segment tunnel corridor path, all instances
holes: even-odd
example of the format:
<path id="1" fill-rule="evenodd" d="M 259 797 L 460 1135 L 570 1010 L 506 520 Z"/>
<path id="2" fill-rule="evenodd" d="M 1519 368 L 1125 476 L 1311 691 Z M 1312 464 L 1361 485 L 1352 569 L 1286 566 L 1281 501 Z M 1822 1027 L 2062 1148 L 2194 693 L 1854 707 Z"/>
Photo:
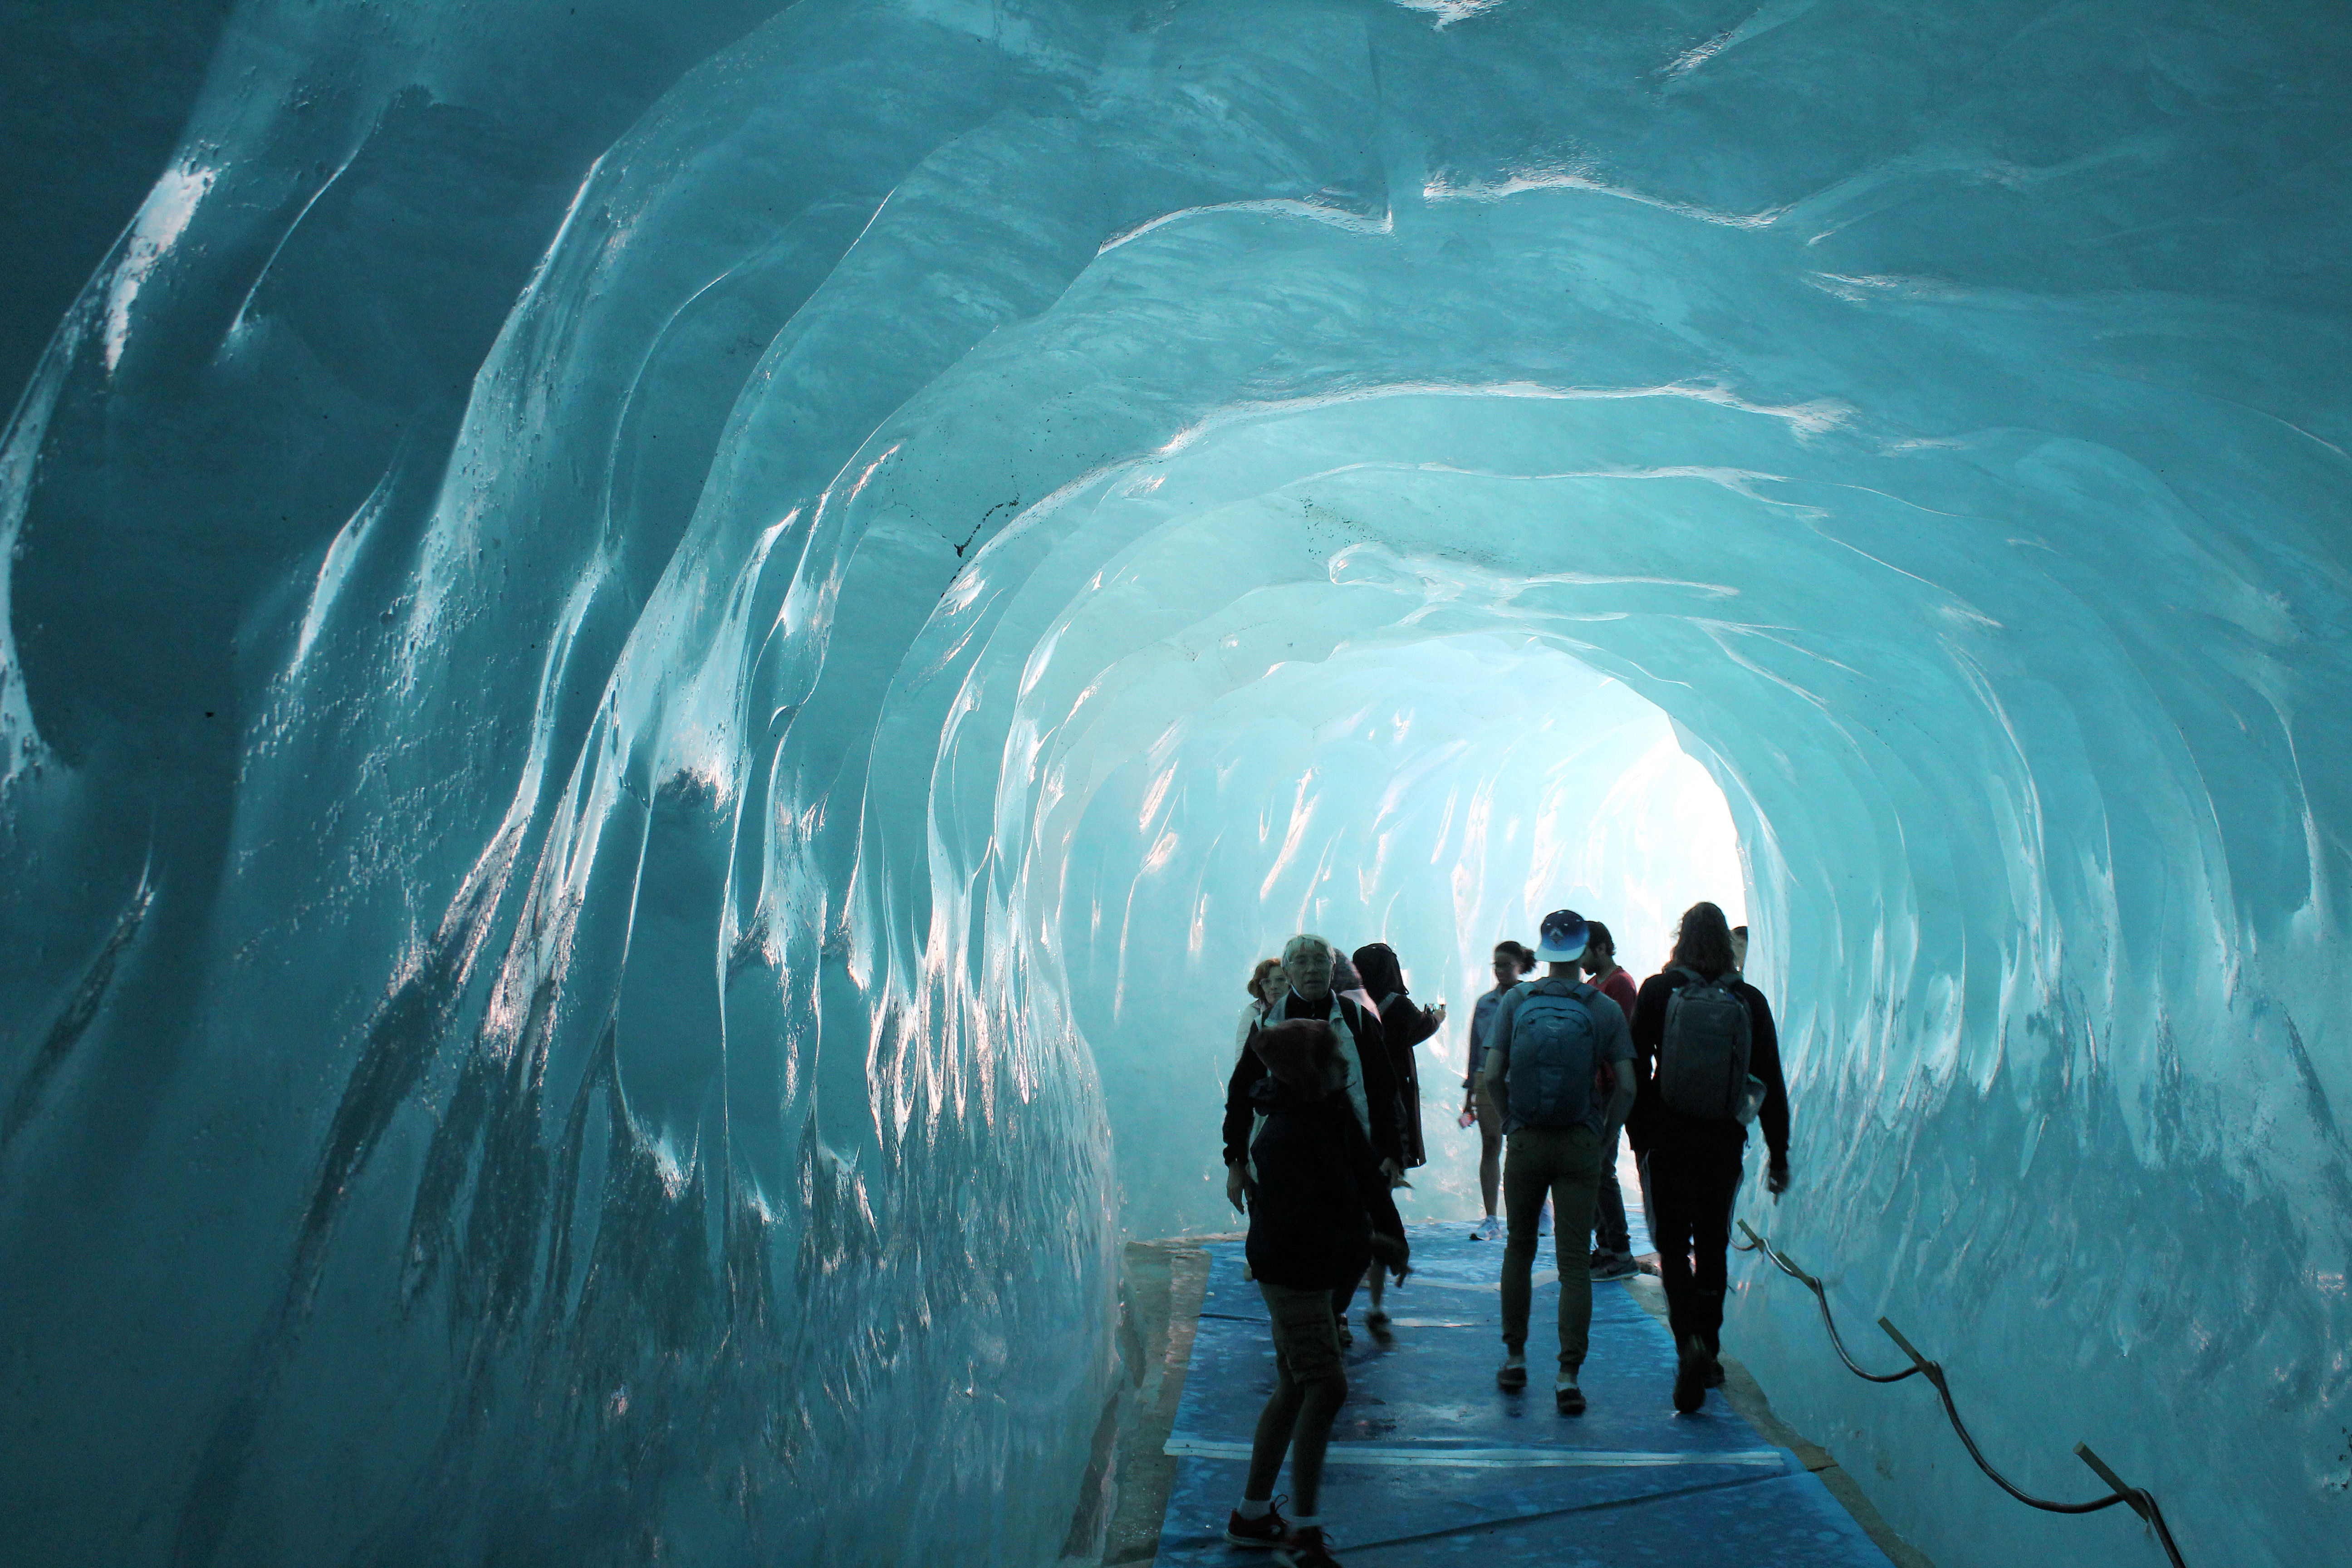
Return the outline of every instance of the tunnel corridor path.
<path id="1" fill-rule="evenodd" d="M 1771 1443 L 1716 1390 L 1697 1415 L 1679 1417 L 1669 1404 L 1675 1356 L 1670 1334 L 1622 1284 L 1595 1286 L 1591 1349 L 1581 1380 L 1591 1405 L 1581 1418 L 1557 1415 L 1549 1394 L 1558 1286 L 1546 1238 L 1531 1320 L 1529 1388 L 1513 1395 L 1496 1391 L 1496 1289 L 1502 1243 L 1471 1241 L 1467 1224 L 1413 1227 L 1414 1276 L 1387 1299 L 1392 1323 L 1381 1337 L 1362 1331 L 1360 1293 L 1348 1362 L 1351 1393 L 1333 1436 L 1321 1511 L 1347 1568 L 1412 1568 L 1436 1563 L 1539 1564 L 1566 1568 L 1675 1563 L 1689 1568 L 1887 1568 L 1890 1561 L 1795 1451 Z M 1240 1492 L 1254 1419 L 1272 1384 L 1273 1356 L 1261 1297 L 1244 1276 L 1239 1240 L 1210 1243 L 1208 1279 L 1167 1453 L 1176 1463 L 1156 1557 L 1160 1568 L 1240 1568 L 1266 1559 L 1223 1542 L 1224 1517 Z"/>

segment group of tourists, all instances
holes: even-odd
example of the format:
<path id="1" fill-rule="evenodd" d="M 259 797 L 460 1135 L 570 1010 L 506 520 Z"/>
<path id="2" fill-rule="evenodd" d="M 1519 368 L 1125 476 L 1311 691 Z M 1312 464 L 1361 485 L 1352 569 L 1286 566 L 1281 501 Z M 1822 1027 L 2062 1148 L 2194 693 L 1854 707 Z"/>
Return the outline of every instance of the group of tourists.
<path id="1" fill-rule="evenodd" d="M 1636 987 L 1620 964 L 1608 927 L 1568 909 L 1546 916 L 1535 949 L 1507 940 L 1493 949 L 1494 988 L 1479 998 L 1471 1019 L 1461 1122 L 1479 1127 L 1485 1216 L 1470 1234 L 1475 1241 L 1502 1236 L 1500 1390 L 1525 1389 L 1534 1255 L 1549 1205 L 1560 1283 L 1555 1405 L 1560 1415 L 1583 1415 L 1592 1285 L 1638 1272 L 1617 1167 L 1620 1135 L 1631 1143 L 1678 1355 L 1671 1403 L 1692 1414 L 1724 1377 L 1719 1357 L 1731 1218 L 1751 1124 L 1760 1125 L 1768 1150 L 1766 1188 L 1776 1196 L 1788 1186 L 1789 1110 L 1770 1007 L 1742 976 L 1747 932 L 1705 901 L 1685 911 L 1667 965 Z M 1411 1272 L 1411 1252 L 1392 1194 L 1424 1158 L 1413 1047 L 1435 1033 L 1446 1012 L 1412 1000 L 1396 953 L 1380 942 L 1343 954 L 1319 935 L 1299 934 L 1253 973 L 1227 1092 L 1223 1131 L 1228 1199 L 1249 1216 L 1245 1259 L 1269 1309 L 1276 1385 L 1258 1421 L 1244 1492 L 1225 1531 L 1234 1545 L 1268 1548 L 1290 1568 L 1338 1568 L 1318 1508 L 1325 1447 L 1346 1393 L 1347 1314 L 1358 1287 L 1370 1279 L 1367 1329 L 1383 1330 L 1382 1285 Z M 1294 1512 L 1283 1517 L 1273 1487 L 1287 1456 Z"/>

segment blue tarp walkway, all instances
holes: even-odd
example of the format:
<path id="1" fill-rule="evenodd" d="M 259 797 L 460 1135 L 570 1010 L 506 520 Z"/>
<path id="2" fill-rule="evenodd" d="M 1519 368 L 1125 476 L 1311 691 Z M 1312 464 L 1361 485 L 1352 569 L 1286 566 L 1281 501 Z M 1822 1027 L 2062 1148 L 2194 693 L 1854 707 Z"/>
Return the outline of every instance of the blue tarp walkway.
<path id="1" fill-rule="evenodd" d="M 1591 1349 L 1580 1380 L 1591 1405 L 1582 1417 L 1559 1416 L 1550 1394 L 1558 1287 L 1548 1237 L 1538 1259 L 1526 1392 L 1497 1392 L 1499 1241 L 1472 1242 L 1468 1225 L 1432 1225 L 1413 1228 L 1414 1276 L 1387 1299 L 1393 1320 L 1384 1343 L 1360 1326 L 1366 1300 L 1359 1293 L 1348 1365 L 1351 1394 L 1334 1431 L 1320 1510 L 1346 1568 L 1406 1568 L 1418 1564 L 1678 1565 L 1682 1568 L 1889 1568 L 1887 1559 L 1815 1477 L 1711 1392 L 1701 1413 L 1681 1417 L 1669 1402 L 1675 1359 L 1670 1334 L 1618 1284 L 1595 1286 Z M 1211 1272 L 1168 1451 L 1178 1459 L 1157 1553 L 1161 1568 L 1244 1568 L 1265 1556 L 1226 1546 L 1221 1531 L 1241 1489 L 1254 1422 L 1271 1387 L 1274 1360 L 1261 1297 L 1244 1277 L 1240 1242 L 1211 1244 Z"/>

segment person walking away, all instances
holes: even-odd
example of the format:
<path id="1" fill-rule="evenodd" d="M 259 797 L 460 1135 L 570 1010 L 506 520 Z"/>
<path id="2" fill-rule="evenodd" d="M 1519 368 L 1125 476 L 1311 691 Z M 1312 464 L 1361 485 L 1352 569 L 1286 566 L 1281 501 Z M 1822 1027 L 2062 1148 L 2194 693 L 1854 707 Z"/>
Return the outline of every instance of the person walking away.
<path id="1" fill-rule="evenodd" d="M 1388 944 L 1378 942 L 1355 949 L 1351 961 L 1363 990 L 1377 1000 L 1383 1037 L 1396 1088 L 1401 1166 L 1407 1172 L 1427 1163 L 1423 1130 L 1415 1047 L 1433 1035 L 1447 1015 L 1443 1002 L 1424 1008 L 1411 998 L 1398 957 Z M 1370 1304 L 1365 1318 L 1366 1326 L 1378 1331 L 1389 1321 L 1383 1307 L 1384 1268 L 1375 1260 L 1368 1276 Z M 1400 1175 L 1398 1186 L 1410 1184 Z"/>
<path id="2" fill-rule="evenodd" d="M 1507 1391 L 1523 1388 L 1538 1218 L 1547 1194 L 1553 1201 L 1555 1250 L 1559 1279 L 1559 1369 L 1555 1381 L 1556 1407 L 1561 1415 L 1582 1415 L 1587 1405 L 1578 1379 L 1587 1352 L 1591 1307 L 1587 1249 L 1602 1152 L 1633 1100 L 1632 1043 L 1626 1019 L 1616 1003 L 1580 979 L 1588 923 L 1571 909 L 1546 915 L 1536 956 L 1549 965 L 1546 977 L 1514 988 L 1496 1007 L 1486 1070 L 1504 1114 L 1507 1152 L 1503 1181 L 1507 1226 L 1500 1290 L 1505 1357 L 1496 1384 Z M 1604 1102 L 1593 1093 L 1595 1076 L 1607 1063 L 1617 1088 Z"/>
<path id="3" fill-rule="evenodd" d="M 1491 956 L 1495 987 L 1475 999 L 1468 1030 L 1468 1058 L 1464 1084 L 1465 1100 L 1458 1124 L 1465 1128 L 1475 1122 L 1481 1136 L 1479 1176 L 1485 1207 L 1484 1217 L 1470 1234 L 1473 1240 L 1493 1240 L 1502 1234 L 1497 1213 L 1504 1132 L 1502 1114 L 1485 1079 L 1486 1044 L 1494 1016 L 1503 998 L 1536 967 L 1533 951 L 1515 940 L 1496 942 Z"/>
<path id="4" fill-rule="evenodd" d="M 1600 1283 L 1632 1278 L 1639 1274 L 1632 1250 L 1629 1222 L 1617 1172 L 1619 1140 L 1613 1133 L 1602 1152 L 1602 1164 L 1597 1190 L 1593 1248 L 1590 1260 L 1591 1279 Z M 1616 962 L 1613 936 L 1604 922 L 1588 921 L 1588 941 L 1581 964 L 1588 983 L 1616 1003 L 1630 1020 L 1638 997 L 1633 980 Z M 1603 1081 L 1596 1080 L 1595 1089 L 1605 1096 L 1617 1089 L 1613 1077 L 1604 1064 Z"/>
<path id="5" fill-rule="evenodd" d="M 1235 1035 L 1236 1061 L 1245 1050 L 1248 1035 L 1264 1021 L 1269 1009 L 1277 1004 L 1287 990 L 1279 958 L 1270 957 L 1259 960 L 1245 987 L 1250 999 L 1237 1020 Z"/>
<path id="6" fill-rule="evenodd" d="M 1344 994 L 1334 988 L 1336 950 L 1321 936 L 1302 932 L 1285 945 L 1281 967 L 1288 984 L 1280 1004 L 1267 1010 L 1269 1022 L 1305 1017 L 1321 1018 L 1333 1027 L 1336 1051 L 1345 1075 L 1344 1094 L 1392 1181 L 1402 1173 L 1396 1089 L 1377 1014 L 1353 985 Z M 1223 1137 L 1228 1196 L 1239 1208 L 1242 1180 L 1240 1173 L 1257 1113 L 1249 1094 L 1265 1070 L 1255 1054 L 1244 1051 L 1228 1083 Z M 1343 1346 L 1353 1343 L 1345 1318 L 1360 1279 L 1352 1279 L 1335 1288 L 1334 1307 Z"/>
<path id="7" fill-rule="evenodd" d="M 1727 1285 L 1730 1215 L 1740 1183 L 1749 1121 L 1760 1121 L 1769 1152 L 1766 1188 L 1776 1197 L 1789 1186 L 1789 1108 L 1772 1014 L 1764 994 L 1741 978 L 1734 962 L 1733 936 L 1718 906 L 1701 901 L 1684 913 L 1668 968 L 1641 985 L 1631 1027 L 1638 1049 L 1654 1064 L 1640 1083 L 1629 1134 L 1647 1173 L 1650 1225 L 1678 1350 L 1673 1405 L 1685 1415 L 1702 1407 L 1707 1387 L 1721 1385 L 1720 1331 Z"/>
<path id="8" fill-rule="evenodd" d="M 1238 1546 L 1272 1549 L 1276 1561 L 1292 1568 L 1339 1568 L 1320 1512 L 1319 1488 L 1329 1433 L 1349 1389 L 1331 1292 L 1376 1260 L 1395 1271 L 1401 1284 L 1410 1270 L 1409 1249 L 1391 1193 L 1391 1173 L 1370 1142 L 1348 1098 L 1349 1075 L 1328 1019 L 1305 1016 L 1272 1022 L 1253 1032 L 1248 1047 L 1263 1069 L 1249 1092 L 1258 1118 L 1243 1164 L 1248 1218 L 1246 1257 L 1267 1308 L 1276 1357 L 1276 1385 L 1257 1422 L 1242 1498 L 1229 1518 L 1224 1539 Z M 1286 1456 L 1290 1467 L 1293 1517 L 1284 1521 L 1273 1490 Z"/>

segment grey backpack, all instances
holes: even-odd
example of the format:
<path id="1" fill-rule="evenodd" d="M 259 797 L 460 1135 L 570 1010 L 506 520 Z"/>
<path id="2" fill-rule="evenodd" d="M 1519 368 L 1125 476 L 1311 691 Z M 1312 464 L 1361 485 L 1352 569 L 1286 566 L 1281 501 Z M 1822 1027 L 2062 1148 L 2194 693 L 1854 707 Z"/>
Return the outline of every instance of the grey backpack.
<path id="1" fill-rule="evenodd" d="M 1585 1123 L 1591 1110 L 1591 1089 L 1600 1034 L 1587 1002 L 1597 994 L 1592 986 L 1548 977 L 1524 985 L 1513 1024 L 1507 1082 L 1508 1115 L 1522 1125 L 1542 1128 L 1564 1128 Z"/>
<path id="2" fill-rule="evenodd" d="M 1678 965 L 1687 983 L 1669 995 L 1656 1069 L 1657 1088 L 1665 1106 L 1690 1116 L 1718 1121 L 1739 1121 L 1748 1098 L 1751 1022 L 1747 1005 L 1732 987 L 1739 977 L 1734 970 L 1709 981 Z"/>

